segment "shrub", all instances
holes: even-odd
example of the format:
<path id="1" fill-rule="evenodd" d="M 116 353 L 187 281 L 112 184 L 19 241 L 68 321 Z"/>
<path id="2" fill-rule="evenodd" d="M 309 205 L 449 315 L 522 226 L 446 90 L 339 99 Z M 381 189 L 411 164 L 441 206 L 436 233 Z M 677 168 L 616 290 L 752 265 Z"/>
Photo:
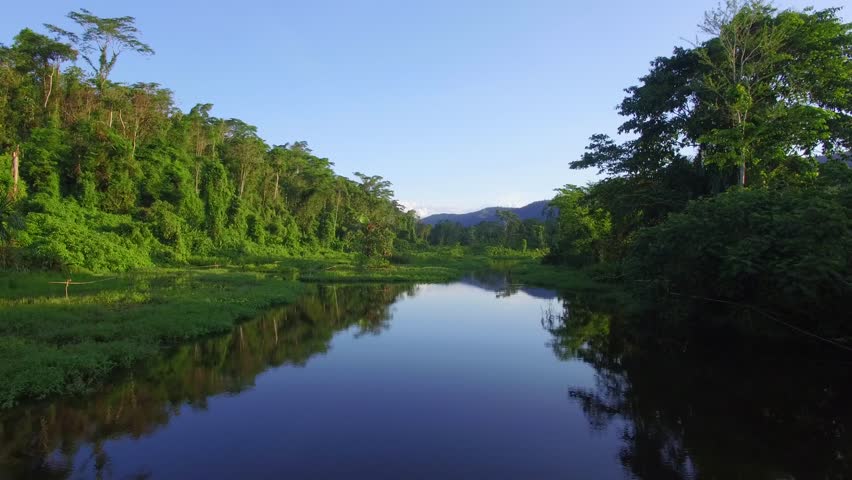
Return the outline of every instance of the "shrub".
<path id="1" fill-rule="evenodd" d="M 94 272 L 125 271 L 134 268 L 151 266 L 152 262 L 147 252 L 149 244 L 154 241 L 149 231 L 133 223 L 131 216 L 107 214 L 84 208 L 73 201 L 59 201 L 40 196 L 31 203 L 31 212 L 27 215 L 25 233 L 21 241 L 26 259 L 33 267 L 51 269 L 80 269 Z"/>
<path id="2" fill-rule="evenodd" d="M 734 189 L 715 197 L 691 202 L 684 212 L 671 215 L 660 225 L 642 230 L 637 237 L 625 265 L 628 278 L 664 291 L 675 291 L 681 294 L 746 303 L 797 319 L 807 320 L 810 327 L 826 334 L 852 333 L 852 329 L 839 313 L 852 310 L 852 196 L 848 185 L 843 188 L 812 188 L 805 190 Z"/>

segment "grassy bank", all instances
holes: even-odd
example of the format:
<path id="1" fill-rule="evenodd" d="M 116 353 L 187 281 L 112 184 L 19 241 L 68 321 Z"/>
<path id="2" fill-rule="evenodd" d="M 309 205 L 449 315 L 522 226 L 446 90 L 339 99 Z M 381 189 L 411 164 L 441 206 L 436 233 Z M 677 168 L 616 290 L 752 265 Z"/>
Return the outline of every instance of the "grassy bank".
<path id="1" fill-rule="evenodd" d="M 270 305 L 292 302 L 304 288 L 303 282 L 382 282 L 441 283 L 455 280 L 467 273 L 486 270 L 501 270 L 509 273 L 514 281 L 570 290 L 600 290 L 601 286 L 579 272 L 543 266 L 534 257 L 521 255 L 495 258 L 454 249 L 439 249 L 395 258 L 393 263 L 364 265 L 354 256 L 339 254 L 309 258 L 247 258 L 239 261 L 213 260 L 216 266 L 140 271 L 113 276 L 73 275 L 74 284 L 69 286 L 69 297 L 65 299 L 65 285 L 54 283 L 63 281 L 66 276 L 56 273 L 0 273 L 0 407 L 7 407 L 23 400 L 82 393 L 92 390 L 110 375 L 160 353 L 165 347 L 204 336 L 229 331 L 238 320 L 252 315 Z"/>
<path id="2" fill-rule="evenodd" d="M 0 406 L 7 407 L 21 400 L 87 392 L 95 387 L 111 373 L 157 354 L 163 347 L 206 335 L 227 332 L 239 318 L 248 316 L 271 304 L 292 302 L 303 288 L 300 283 L 265 274 L 222 270 L 202 271 L 164 271 L 140 272 L 113 277 L 75 276 L 77 282 L 94 281 L 98 283 L 69 286 L 69 299 L 64 299 L 64 285 L 48 283 L 63 279 L 59 275 L 47 273 L 0 273 Z"/>
<path id="3" fill-rule="evenodd" d="M 264 258 L 220 259 L 214 260 L 232 268 L 247 271 L 276 274 L 303 281 L 328 283 L 339 282 L 396 282 L 441 283 L 455 280 L 468 273 L 480 271 L 502 271 L 510 275 L 515 282 L 566 290 L 602 290 L 608 287 L 579 270 L 540 264 L 540 254 L 507 251 L 500 255 L 489 255 L 461 247 L 435 247 L 429 249 L 396 256 L 383 263 L 361 264 L 356 256 L 338 253 L 304 258 Z"/>

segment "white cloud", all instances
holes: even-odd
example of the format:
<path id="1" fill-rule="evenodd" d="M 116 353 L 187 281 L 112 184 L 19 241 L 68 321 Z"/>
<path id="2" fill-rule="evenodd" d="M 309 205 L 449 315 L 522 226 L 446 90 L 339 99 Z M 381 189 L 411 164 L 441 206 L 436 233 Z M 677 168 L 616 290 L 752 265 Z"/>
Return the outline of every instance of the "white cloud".
<path id="1" fill-rule="evenodd" d="M 515 208 L 522 207 L 535 201 L 547 199 L 545 198 L 536 198 L 527 194 L 516 192 L 508 192 L 500 195 L 486 202 L 481 203 L 477 205 L 459 206 L 460 205 L 452 206 L 438 204 L 422 203 L 416 201 L 404 200 L 398 200 L 401 205 L 407 210 L 415 210 L 420 218 L 439 213 L 470 213 L 488 207 L 504 207 Z"/>
<path id="2" fill-rule="evenodd" d="M 416 201 L 398 200 L 398 202 L 407 210 L 414 210 L 418 215 L 421 218 L 438 213 L 465 213 L 476 210 L 462 207 L 431 204 L 422 204 Z"/>

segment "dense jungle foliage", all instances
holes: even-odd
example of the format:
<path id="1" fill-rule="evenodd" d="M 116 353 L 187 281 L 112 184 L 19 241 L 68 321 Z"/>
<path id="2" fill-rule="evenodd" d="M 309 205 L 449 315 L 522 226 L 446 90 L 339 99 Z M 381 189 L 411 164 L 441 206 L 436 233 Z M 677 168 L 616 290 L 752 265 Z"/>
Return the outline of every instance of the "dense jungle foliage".
<path id="1" fill-rule="evenodd" d="M 180 264 L 194 258 L 248 254 L 285 255 L 331 250 L 354 252 L 373 258 L 388 257 L 394 245 L 415 242 L 417 218 L 394 201 L 390 183 L 381 177 L 355 173 L 357 182 L 334 173 L 331 160 L 315 156 L 304 140 L 272 146 L 258 136 L 256 127 L 240 119 L 214 117 L 211 104 L 200 104 L 185 112 L 176 108 L 171 91 L 154 83 L 122 84 L 109 78 L 117 61 L 130 54 L 151 55 L 154 50 L 142 41 L 132 17 L 100 18 L 85 9 L 68 14 L 73 30 L 46 24 L 46 35 L 25 28 L 0 53 L 0 184 L 3 200 L 0 204 L 0 263 L 5 268 L 117 271 L 162 264 Z"/>
<path id="2" fill-rule="evenodd" d="M 660 326 L 666 319 L 688 329 L 721 303 L 746 307 L 726 321 L 741 329 L 751 315 L 794 320 L 799 327 L 834 338 L 852 337 L 843 313 L 852 307 L 852 164 L 852 27 L 840 18 L 840 9 L 779 10 L 764 1 L 730 1 L 707 14 L 696 41 L 652 61 L 649 73 L 628 89 L 617 110 L 625 117 L 617 139 L 593 134 L 587 152 L 570 166 L 597 169 L 604 179 L 586 186 L 567 185 L 557 190 L 550 221 L 522 220 L 510 212 L 501 212 L 500 220 L 467 227 L 448 222 L 433 226 L 421 224 L 413 211 L 405 212 L 395 200 L 388 180 L 355 172 L 356 181 L 334 173 L 330 160 L 314 156 L 305 141 L 270 146 L 246 121 L 213 117 L 211 104 L 199 104 L 185 113 L 176 107 L 169 89 L 150 83 L 125 84 L 110 80 L 113 67 L 126 55 L 155 53 L 141 38 L 132 17 L 100 18 L 85 9 L 69 13 L 67 26 L 46 25 L 42 34 L 26 28 L 0 49 L 0 262 L 4 269 L 115 272 L 157 265 L 218 263 L 218 258 L 289 257 L 346 252 L 370 261 L 416 264 L 415 250 L 435 247 L 496 257 L 520 252 L 566 269 L 587 268 L 598 277 L 624 285 L 657 308 L 677 301 L 679 312 L 653 320 Z"/>
<path id="3" fill-rule="evenodd" d="M 587 187 L 569 185 L 559 190 L 552 204 L 559 209 L 554 243 L 547 258 L 550 263 L 592 267 L 599 274 L 619 281 L 655 303 L 657 309 L 670 298 L 678 303 L 675 326 L 695 328 L 694 322 L 709 324 L 720 304 L 739 304 L 742 315 L 726 315 L 723 325 L 753 331 L 773 319 L 786 318 L 801 328 L 834 338 L 852 337 L 848 313 L 852 308 L 852 139 L 852 25 L 840 21 L 839 9 L 779 11 L 763 1 L 730 2 L 707 14 L 701 29 L 704 39 L 688 48 L 676 47 L 670 56 L 657 58 L 639 84 L 628 88 L 618 110 L 626 119 L 618 131 L 627 141 L 594 134 L 586 153 L 570 165 L 573 169 L 596 168 L 606 178 Z M 653 324 L 659 329 L 667 317 L 654 315 Z M 684 312 L 683 299 L 693 300 Z"/>
<path id="4" fill-rule="evenodd" d="M 555 223 L 552 211 L 547 222 L 536 219 L 522 219 L 514 212 L 507 210 L 497 210 L 498 221 L 484 221 L 472 226 L 466 227 L 458 223 L 445 220 L 433 225 L 421 224 L 422 237 L 429 245 L 436 246 L 459 245 L 489 252 L 498 252 L 502 250 L 510 250 L 524 252 L 533 250 L 546 251 L 555 238 Z"/>

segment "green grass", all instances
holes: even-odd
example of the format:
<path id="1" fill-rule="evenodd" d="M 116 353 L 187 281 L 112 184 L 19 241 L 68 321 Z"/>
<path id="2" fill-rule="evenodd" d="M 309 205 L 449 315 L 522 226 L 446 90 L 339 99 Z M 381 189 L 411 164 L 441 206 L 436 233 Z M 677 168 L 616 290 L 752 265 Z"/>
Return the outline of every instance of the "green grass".
<path id="1" fill-rule="evenodd" d="M 456 248 L 437 248 L 426 251 L 396 256 L 389 261 L 379 262 L 363 262 L 355 255 L 336 252 L 309 256 L 291 257 L 244 257 L 237 259 L 197 259 L 194 264 L 220 264 L 231 270 L 269 274 L 291 279 L 296 279 L 306 282 L 334 283 L 371 282 L 392 283 L 396 282 L 419 283 L 437 283 L 453 281 L 470 272 L 500 268 L 501 259 L 472 254 L 467 250 Z M 512 259 L 535 263 L 530 257 L 519 257 Z"/>
<path id="2" fill-rule="evenodd" d="M 157 354 L 164 347 L 207 335 L 228 332 L 237 320 L 252 314 L 271 304 L 292 302 L 303 288 L 300 283 L 266 274 L 220 270 L 187 272 L 165 270 L 152 272 L 139 272 L 112 277 L 75 277 L 74 281 L 105 280 L 99 283 L 71 286 L 69 299 L 64 299 L 64 285 L 52 285 L 47 282 L 61 280 L 62 276 L 46 273 L 0 275 L 0 406 L 8 407 L 22 400 L 88 392 L 112 373 Z"/>
<path id="3" fill-rule="evenodd" d="M 75 282 L 98 282 L 70 286 L 68 299 L 64 299 L 64 285 L 49 283 L 65 280 L 59 273 L 0 273 L 0 409 L 26 400 L 85 393 L 96 388 L 111 375 L 158 354 L 166 347 L 208 335 L 228 332 L 236 322 L 271 305 L 293 302 L 304 288 L 303 282 L 375 282 L 440 283 L 453 281 L 468 273 L 491 270 L 506 271 L 515 281 L 566 290 L 607 292 L 606 288 L 579 271 L 541 265 L 534 255 L 487 256 L 456 248 L 441 248 L 394 257 L 394 263 L 362 264 L 354 255 L 336 254 L 297 258 L 248 258 L 215 268 L 154 269 L 110 276 L 74 275 Z"/>

